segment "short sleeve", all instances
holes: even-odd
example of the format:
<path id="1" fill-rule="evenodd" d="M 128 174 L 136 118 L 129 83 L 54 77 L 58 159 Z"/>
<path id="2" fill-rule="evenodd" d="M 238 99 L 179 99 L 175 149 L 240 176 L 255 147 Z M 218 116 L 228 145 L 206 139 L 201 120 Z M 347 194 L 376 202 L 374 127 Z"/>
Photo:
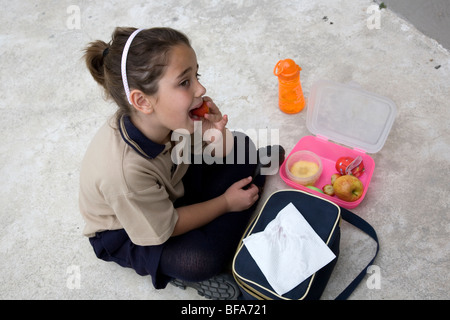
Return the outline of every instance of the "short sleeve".
<path id="1" fill-rule="evenodd" d="M 141 245 L 158 245 L 164 243 L 172 234 L 176 223 L 178 219 L 178 214 L 165 188 L 156 181 L 153 181 L 147 189 L 140 191 L 130 192 L 107 199 L 117 218 L 134 244 Z"/>

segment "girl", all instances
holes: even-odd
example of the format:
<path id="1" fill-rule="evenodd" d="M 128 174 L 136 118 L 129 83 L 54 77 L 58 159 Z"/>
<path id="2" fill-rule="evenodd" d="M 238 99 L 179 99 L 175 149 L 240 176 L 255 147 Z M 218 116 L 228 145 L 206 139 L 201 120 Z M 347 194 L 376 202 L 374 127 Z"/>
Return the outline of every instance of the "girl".
<path id="1" fill-rule="evenodd" d="M 118 106 L 118 112 L 96 134 L 86 152 L 81 169 L 79 202 L 80 210 L 85 222 L 84 234 L 88 237 L 98 258 L 132 268 L 140 275 L 151 275 L 154 288 L 164 288 L 174 278 L 179 286 L 189 285 L 198 289 L 200 294 L 216 298 L 235 298 L 238 291 L 230 276 L 220 275 L 230 261 L 256 204 L 265 179 L 260 175 L 253 183 L 251 177 L 257 164 L 248 160 L 257 152 L 247 137 L 245 146 L 246 162 L 238 165 L 236 147 L 238 137 L 225 128 L 228 120 L 210 98 L 204 97 L 206 90 L 199 82 L 197 59 L 188 39 L 184 34 L 169 28 L 136 29 L 132 28 L 116 28 L 109 43 L 98 40 L 87 45 L 84 57 L 91 75 L 104 89 L 107 97 L 113 99 Z M 193 135 L 195 123 L 201 123 L 202 133 L 212 128 L 217 133 L 205 141 L 203 146 L 214 145 L 215 157 L 233 157 L 232 161 L 209 164 L 196 161 L 176 163 L 171 158 L 176 144 L 171 137 L 173 132 L 181 129 Z M 191 111 L 202 105 L 205 100 L 210 111 L 202 118 L 195 117 Z"/>

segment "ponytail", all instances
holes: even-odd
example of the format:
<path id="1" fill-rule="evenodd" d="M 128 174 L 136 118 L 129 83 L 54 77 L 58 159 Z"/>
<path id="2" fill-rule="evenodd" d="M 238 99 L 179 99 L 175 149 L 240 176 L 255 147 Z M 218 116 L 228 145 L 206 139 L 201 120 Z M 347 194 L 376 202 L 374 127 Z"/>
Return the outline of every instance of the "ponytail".
<path id="1" fill-rule="evenodd" d="M 104 61 L 106 56 L 105 51 L 109 48 L 108 44 L 100 40 L 92 42 L 86 47 L 84 57 L 87 67 L 95 81 L 106 89 L 105 84 L 105 78 Z"/>

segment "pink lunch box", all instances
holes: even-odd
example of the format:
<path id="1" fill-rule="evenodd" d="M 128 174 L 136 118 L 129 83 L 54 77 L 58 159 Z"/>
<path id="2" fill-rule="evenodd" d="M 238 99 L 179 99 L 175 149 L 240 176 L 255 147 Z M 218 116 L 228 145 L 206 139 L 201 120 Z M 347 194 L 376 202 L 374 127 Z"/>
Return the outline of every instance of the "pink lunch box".
<path id="1" fill-rule="evenodd" d="M 308 101 L 307 112 L 307 128 L 316 136 L 304 136 L 293 148 L 280 168 L 280 175 L 287 185 L 293 188 L 309 192 L 320 196 L 348 209 L 353 209 L 361 203 L 367 193 L 375 167 L 374 159 L 367 153 L 377 153 L 383 146 L 395 119 L 397 110 L 395 104 L 392 100 L 364 90 L 356 84 L 341 84 L 328 81 L 319 81 L 312 87 Z M 330 184 L 332 174 L 338 173 L 335 167 L 337 159 L 346 156 L 353 158 L 361 155 L 365 171 L 359 178 L 363 184 L 364 191 L 361 197 L 353 202 L 344 201 L 336 197 L 323 194 L 290 180 L 286 173 L 286 162 L 292 154 L 301 150 L 309 150 L 319 156 L 322 162 L 323 170 L 321 175 L 314 185 L 321 190 L 324 185 Z"/>

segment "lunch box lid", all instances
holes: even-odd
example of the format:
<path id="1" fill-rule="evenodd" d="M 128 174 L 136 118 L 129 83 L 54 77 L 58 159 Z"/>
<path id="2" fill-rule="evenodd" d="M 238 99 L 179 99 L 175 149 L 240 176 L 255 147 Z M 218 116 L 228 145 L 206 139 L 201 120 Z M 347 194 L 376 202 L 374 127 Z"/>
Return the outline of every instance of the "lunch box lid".
<path id="1" fill-rule="evenodd" d="M 308 101 L 306 125 L 309 131 L 319 137 L 323 137 L 343 145 L 369 153 L 375 153 L 381 150 L 393 125 L 397 111 L 395 103 L 390 99 L 374 93 L 365 90 L 355 83 L 344 84 L 323 80 L 315 83 L 311 89 Z"/>

